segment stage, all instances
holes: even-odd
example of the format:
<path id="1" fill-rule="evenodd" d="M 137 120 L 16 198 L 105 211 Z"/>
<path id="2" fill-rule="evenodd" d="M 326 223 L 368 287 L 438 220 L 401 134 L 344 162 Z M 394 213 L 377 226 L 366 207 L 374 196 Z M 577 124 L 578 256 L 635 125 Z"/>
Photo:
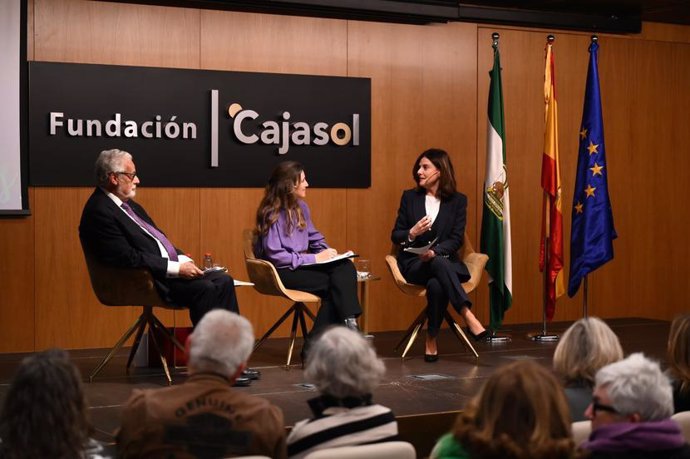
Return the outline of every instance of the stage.
<path id="1" fill-rule="evenodd" d="M 479 355 L 477 360 L 446 328 L 441 331 L 439 343 L 440 359 L 435 363 L 424 363 L 423 358 L 423 336 L 420 336 L 404 361 L 393 350 L 403 332 L 374 333 L 374 345 L 386 364 L 387 374 L 374 394 L 375 401 L 392 409 L 398 418 L 401 438 L 414 444 L 419 457 L 426 457 L 438 436 L 450 428 L 457 414 L 497 367 L 514 360 L 533 359 L 550 368 L 556 342 L 542 343 L 531 340 L 527 335 L 541 331 L 541 324 L 508 326 L 501 332 L 512 337 L 512 341 L 504 344 L 478 343 L 474 345 Z M 310 415 L 306 401 L 315 396 L 315 390 L 304 383 L 298 346 L 296 350 L 296 363 L 288 372 L 283 367 L 287 350 L 287 339 L 274 339 L 269 341 L 251 357 L 250 365 L 262 371 L 262 378 L 246 388 L 236 388 L 263 397 L 282 408 L 287 427 Z M 124 369 L 128 348 L 116 356 L 93 382 L 84 384 L 90 408 L 91 420 L 97 430 L 95 438 L 112 443 L 112 434 L 118 426 L 121 409 L 134 388 L 152 388 L 165 386 L 165 378 L 160 368 L 134 368 L 128 377 Z M 669 322 L 635 318 L 606 320 L 619 337 L 626 354 L 641 351 L 664 363 Z M 25 354 L 0 354 L 0 400 L 4 400 L 14 369 Z M 105 354 L 106 349 L 74 350 L 70 354 L 85 378 Z M 571 323 L 552 323 L 547 330 L 560 335 Z M 185 369 L 177 369 L 173 376 L 173 384 L 182 383 L 186 377 Z"/>

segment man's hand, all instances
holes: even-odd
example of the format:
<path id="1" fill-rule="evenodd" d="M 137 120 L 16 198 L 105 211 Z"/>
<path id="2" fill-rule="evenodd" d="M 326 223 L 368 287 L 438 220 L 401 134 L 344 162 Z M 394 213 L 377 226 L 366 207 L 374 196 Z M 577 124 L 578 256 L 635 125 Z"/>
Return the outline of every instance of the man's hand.
<path id="1" fill-rule="evenodd" d="M 186 279 L 194 279 L 203 276 L 203 271 L 196 266 L 193 262 L 189 261 L 190 262 L 185 262 L 180 264 L 179 271 L 179 277 Z"/>
<path id="2" fill-rule="evenodd" d="M 320 262 L 326 261 L 336 256 L 337 254 L 337 250 L 330 248 L 323 250 L 323 251 L 316 254 L 315 257 L 317 263 Z"/>
<path id="3" fill-rule="evenodd" d="M 427 262 L 434 258 L 436 255 L 434 251 L 430 249 L 423 253 L 419 255 L 419 257 L 423 262 Z"/>

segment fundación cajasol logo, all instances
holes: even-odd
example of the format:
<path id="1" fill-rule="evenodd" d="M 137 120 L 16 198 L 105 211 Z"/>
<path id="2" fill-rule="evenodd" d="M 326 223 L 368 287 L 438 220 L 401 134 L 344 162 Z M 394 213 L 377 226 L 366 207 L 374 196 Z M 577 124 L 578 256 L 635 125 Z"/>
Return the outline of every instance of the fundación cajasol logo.
<path id="1" fill-rule="evenodd" d="M 287 153 L 291 145 L 316 145 L 320 146 L 327 145 L 329 141 L 338 146 L 345 146 L 351 143 L 354 147 L 359 145 L 359 114 L 352 114 L 352 127 L 344 122 L 338 122 L 331 125 L 325 122 L 317 122 L 312 125 L 304 121 L 292 121 L 290 111 L 282 111 L 281 121 L 268 120 L 258 123 L 254 123 L 253 130 L 247 120 L 255 120 L 261 117 L 258 112 L 250 109 L 243 109 L 239 103 L 232 103 L 227 110 L 229 116 L 233 119 L 232 128 L 234 135 L 239 142 L 246 144 L 254 144 L 258 142 L 268 145 L 278 145 L 278 153 L 282 155 Z"/>

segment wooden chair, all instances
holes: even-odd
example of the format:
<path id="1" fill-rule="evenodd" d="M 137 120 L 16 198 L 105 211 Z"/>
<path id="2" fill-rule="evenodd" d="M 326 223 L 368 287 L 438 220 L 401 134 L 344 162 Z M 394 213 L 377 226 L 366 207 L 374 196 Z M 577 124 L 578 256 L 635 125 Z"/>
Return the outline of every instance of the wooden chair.
<path id="1" fill-rule="evenodd" d="M 679 412 L 672 415 L 671 419 L 675 420 L 679 425 L 686 441 L 686 442 L 690 442 L 690 411 L 682 411 L 684 412 Z"/>
<path id="2" fill-rule="evenodd" d="M 458 253 L 470 272 L 470 279 L 461 285 L 468 294 L 475 289 L 479 283 L 485 266 L 489 259 L 487 255 L 475 252 L 468 237 L 465 232 L 464 242 Z M 391 253 L 384 258 L 397 286 L 405 294 L 424 298 L 426 291 L 424 286 L 408 283 L 399 270 L 396 257 L 399 249 L 398 245 L 393 245 Z M 394 350 L 397 350 L 407 339 L 407 343 L 401 357 L 404 358 L 416 339 L 419 332 L 426 322 L 426 305 L 409 328 Z M 446 311 L 444 317 L 450 328 L 461 342 L 478 358 L 478 354 L 463 330 L 453 318 L 449 311 Z"/>
<path id="3" fill-rule="evenodd" d="M 576 448 L 584 441 L 588 439 L 591 432 L 591 421 L 587 420 L 582 421 L 577 421 L 572 423 L 571 426 L 572 435 Z"/>
<path id="4" fill-rule="evenodd" d="M 153 308 L 158 307 L 177 310 L 186 308 L 179 306 L 166 304 L 160 297 L 155 287 L 151 272 L 145 269 L 130 269 L 110 267 L 100 262 L 82 246 L 93 290 L 100 303 L 109 306 L 126 306 L 141 305 L 143 311 L 134 323 L 122 336 L 89 376 L 90 383 L 131 336 L 136 332 L 134 342 L 129 354 L 126 370 L 128 372 L 145 330 L 148 326 L 150 339 L 161 362 L 168 384 L 172 383 L 167 361 L 158 342 L 158 337 L 164 337 L 171 341 L 175 347 L 184 352 L 184 347 L 154 314 Z"/>
<path id="5" fill-rule="evenodd" d="M 285 320 L 292 316 L 292 322 L 289 347 L 286 362 L 286 369 L 289 369 L 297 335 L 297 326 L 300 326 L 303 338 L 307 336 L 308 332 L 306 326 L 305 315 L 310 317 L 314 322 L 315 316 L 308 307 L 308 303 L 320 304 L 320 300 L 318 296 L 302 291 L 285 288 L 274 265 L 268 261 L 256 258 L 254 254 L 254 246 L 258 238 L 253 229 L 244 229 L 243 234 L 245 262 L 248 275 L 256 290 L 261 294 L 286 298 L 294 303 L 255 344 L 254 351 L 258 349 Z"/>

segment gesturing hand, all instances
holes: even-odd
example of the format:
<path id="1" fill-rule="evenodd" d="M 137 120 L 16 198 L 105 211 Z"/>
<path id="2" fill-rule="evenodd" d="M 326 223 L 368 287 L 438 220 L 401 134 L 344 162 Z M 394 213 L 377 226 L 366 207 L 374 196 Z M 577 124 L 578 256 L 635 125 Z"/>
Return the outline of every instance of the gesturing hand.
<path id="1" fill-rule="evenodd" d="M 416 238 L 422 234 L 430 230 L 432 225 L 432 219 L 428 216 L 424 216 L 410 229 L 409 234 L 412 239 Z"/>
<path id="2" fill-rule="evenodd" d="M 323 250 L 315 255 L 316 262 L 321 262 L 326 261 L 336 256 L 337 254 L 337 250 L 331 248 Z"/>

